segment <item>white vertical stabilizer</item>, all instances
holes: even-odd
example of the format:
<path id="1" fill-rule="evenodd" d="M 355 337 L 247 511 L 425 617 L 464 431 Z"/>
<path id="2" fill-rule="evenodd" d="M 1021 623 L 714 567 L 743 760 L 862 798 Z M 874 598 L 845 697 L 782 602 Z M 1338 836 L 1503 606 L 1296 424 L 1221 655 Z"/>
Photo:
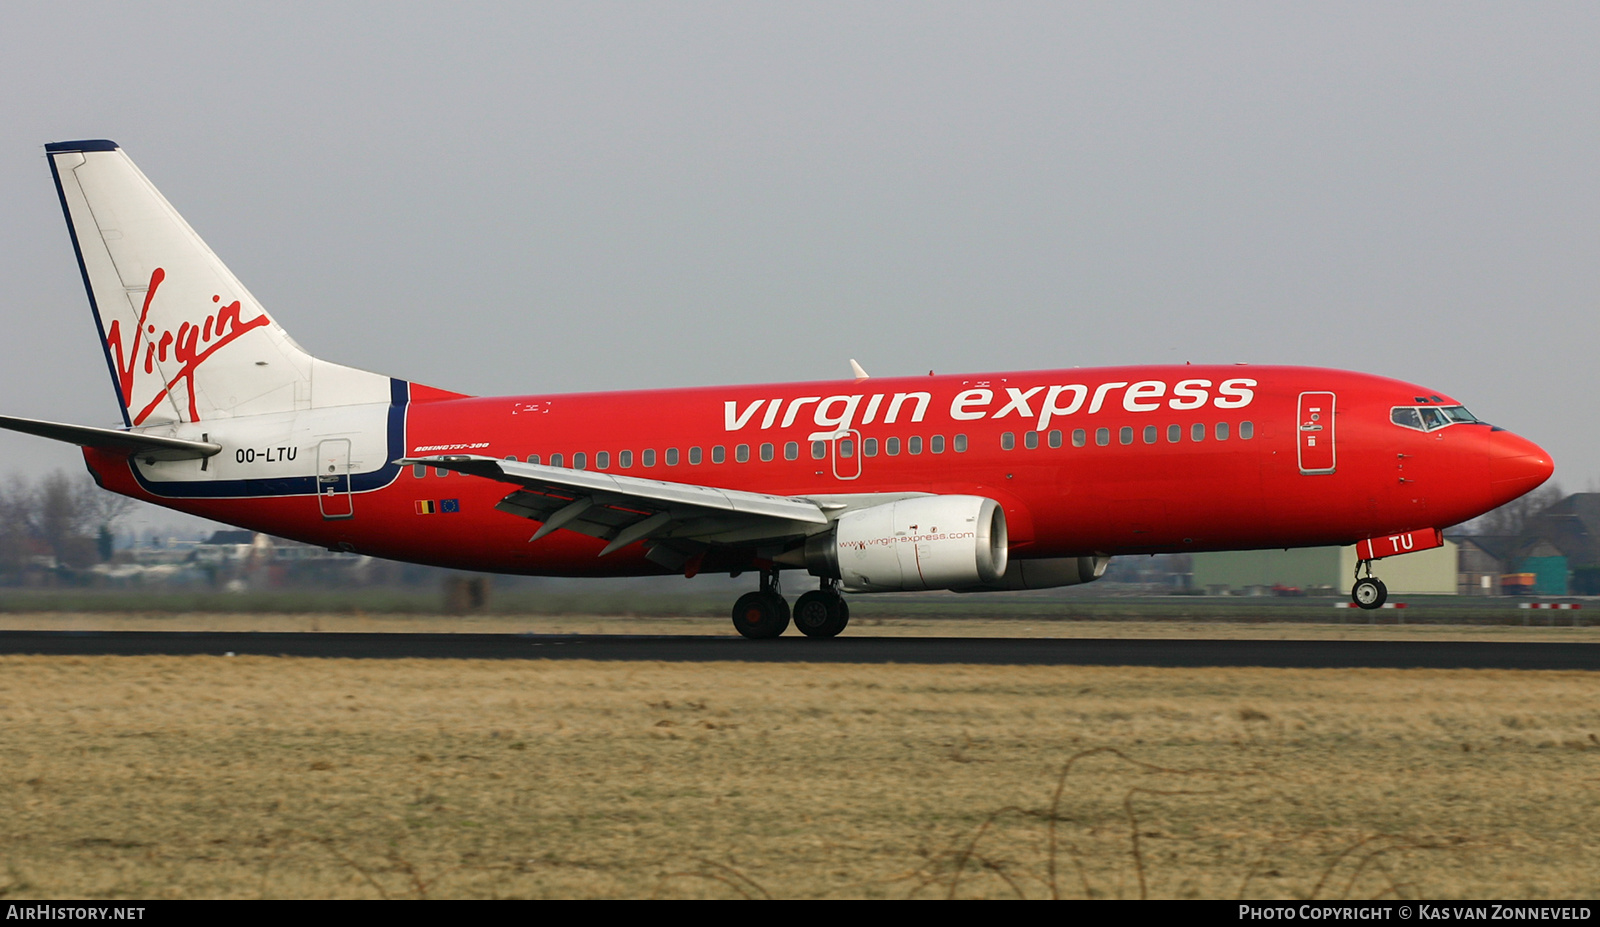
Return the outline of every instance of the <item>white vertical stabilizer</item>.
<path id="1" fill-rule="evenodd" d="M 271 317 L 114 142 L 97 140 L 53 143 L 46 148 L 127 425 L 134 426 L 198 422 L 238 416 L 390 401 L 390 378 L 321 361 L 306 353 Z"/>

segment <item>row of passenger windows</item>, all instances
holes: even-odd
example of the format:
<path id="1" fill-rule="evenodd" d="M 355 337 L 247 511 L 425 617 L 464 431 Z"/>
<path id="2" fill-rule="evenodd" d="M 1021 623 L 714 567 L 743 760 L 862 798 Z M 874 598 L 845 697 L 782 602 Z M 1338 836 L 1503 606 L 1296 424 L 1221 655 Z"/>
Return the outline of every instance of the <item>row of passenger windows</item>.
<path id="1" fill-rule="evenodd" d="M 1207 440 L 1207 424 L 1198 422 L 1188 426 L 1189 441 L 1198 442 Z M 1150 446 L 1159 442 L 1161 430 L 1154 424 L 1142 427 L 1142 442 Z M 1166 442 L 1176 444 L 1184 439 L 1184 427 L 1178 424 L 1168 424 L 1165 430 Z M 1215 440 L 1229 440 L 1232 430 L 1229 422 L 1218 422 L 1210 427 Z M 1135 427 L 1123 425 L 1118 431 L 1118 443 L 1131 446 L 1135 440 Z M 1038 449 L 1041 441 L 1041 433 L 1036 431 L 1023 432 L 1023 446 L 1027 449 Z M 1060 430 L 1051 430 L 1043 437 L 1050 448 L 1061 448 L 1065 434 Z M 1087 429 L 1074 429 L 1071 434 L 1071 442 L 1073 447 L 1085 447 L 1089 441 Z M 1102 427 L 1095 430 L 1094 441 L 1097 446 L 1108 446 L 1111 442 L 1111 428 Z M 1252 421 L 1239 422 L 1237 433 L 1240 440 L 1251 440 L 1255 434 Z M 1015 433 L 1006 432 L 1001 435 L 1001 448 L 1007 450 L 1016 449 Z"/>
<path id="2" fill-rule="evenodd" d="M 921 436 L 884 438 L 865 438 L 860 441 L 863 457 L 891 456 L 946 453 L 946 436 L 935 435 L 925 439 Z M 1207 424 L 1194 422 L 1189 428 L 1189 438 L 1193 443 L 1207 440 Z M 969 443 L 966 434 L 957 434 L 950 439 L 947 447 L 957 453 L 966 453 Z M 638 454 L 638 462 L 645 468 L 657 466 L 658 460 L 656 449 L 645 449 Z M 1216 441 L 1228 440 L 1231 432 L 1230 422 L 1219 422 L 1210 427 Z M 681 460 L 679 448 L 666 448 L 659 459 L 667 466 L 678 466 Z M 635 463 L 634 451 L 626 450 L 617 453 L 616 462 L 619 469 L 631 469 Z M 1166 427 L 1166 442 L 1179 444 L 1183 439 L 1183 425 L 1171 424 Z M 827 441 L 812 441 L 810 450 L 813 461 L 828 458 Z M 1052 429 L 1043 436 L 1050 449 L 1063 447 L 1064 432 Z M 847 438 L 838 442 L 839 457 L 847 459 L 855 456 L 855 441 Z M 1040 431 L 1023 432 L 1023 447 L 1036 450 L 1042 441 Z M 578 470 L 588 470 L 589 460 L 587 453 L 578 452 L 571 455 L 570 468 Z M 595 470 L 611 469 L 612 454 L 602 451 L 594 454 Z M 742 463 L 750 461 L 751 445 L 741 444 L 733 448 L 734 461 Z M 1154 424 L 1143 427 L 1143 444 L 1158 444 L 1159 430 Z M 1135 429 L 1131 425 L 1119 428 L 1118 439 L 1121 445 L 1134 444 Z M 725 464 L 727 455 L 725 446 L 717 445 L 710 448 L 710 463 Z M 776 445 L 764 442 L 757 451 L 762 462 L 775 460 Z M 1111 428 L 1101 427 L 1095 431 L 1095 445 L 1104 446 L 1111 444 Z M 800 444 L 792 441 L 783 446 L 784 460 L 793 461 L 799 458 Z M 689 465 L 700 465 L 704 460 L 702 447 L 689 447 L 686 455 Z M 1073 447 L 1086 447 L 1088 440 L 1086 429 L 1076 429 L 1070 434 Z M 1254 437 L 1253 422 L 1240 422 L 1237 431 L 1239 439 L 1248 440 Z M 1016 448 L 1016 433 L 1006 432 L 1001 435 L 1001 449 L 1011 450 Z M 569 466 L 564 454 L 549 455 L 548 465 L 554 467 Z M 414 464 L 414 477 L 426 476 L 426 465 Z M 545 462 L 539 454 L 527 456 L 527 463 L 538 465 Z M 446 476 L 450 471 L 435 468 L 436 476 Z M 507 461 L 517 461 L 517 456 L 506 456 Z"/>
<path id="3" fill-rule="evenodd" d="M 925 439 L 920 435 L 904 439 L 893 437 L 884 439 L 866 438 L 862 440 L 862 454 L 867 457 L 876 457 L 881 452 L 888 457 L 902 454 L 919 455 L 926 451 L 941 455 L 947 451 L 946 436 L 936 435 Z M 666 466 L 677 466 L 685 457 L 690 465 L 701 465 L 705 458 L 702 447 L 694 446 L 681 456 L 679 448 L 666 448 L 658 460 Z M 656 449 L 646 449 L 638 453 L 638 463 L 647 468 L 657 466 L 658 457 Z M 634 451 L 626 450 L 616 453 L 616 463 L 619 469 L 631 469 L 635 463 Z M 827 441 L 812 441 L 810 450 L 813 461 L 828 458 Z M 602 451 L 594 454 L 594 469 L 603 470 L 612 468 L 612 454 Z M 770 462 L 776 458 L 777 448 L 773 443 L 762 443 L 757 450 L 761 461 Z M 791 441 L 782 446 L 784 459 L 791 462 L 800 458 L 800 443 Z M 590 463 L 587 453 L 578 452 L 571 455 L 570 468 L 585 471 Z M 741 463 L 749 462 L 752 449 L 747 443 L 733 447 L 734 461 Z M 967 452 L 968 436 L 959 433 L 948 442 L 948 447 L 958 453 Z M 721 464 L 727 461 L 727 448 L 718 444 L 710 449 L 710 463 Z M 856 454 L 853 439 L 841 439 L 839 443 L 839 457 L 850 458 Z M 569 466 L 563 453 L 549 455 L 548 465 L 554 467 Z M 536 465 L 546 463 L 540 454 L 527 456 L 527 462 Z M 426 465 L 414 464 L 414 477 L 426 476 Z M 445 476 L 451 471 L 436 469 L 436 475 Z M 515 461 L 517 457 L 507 455 L 506 460 Z"/>

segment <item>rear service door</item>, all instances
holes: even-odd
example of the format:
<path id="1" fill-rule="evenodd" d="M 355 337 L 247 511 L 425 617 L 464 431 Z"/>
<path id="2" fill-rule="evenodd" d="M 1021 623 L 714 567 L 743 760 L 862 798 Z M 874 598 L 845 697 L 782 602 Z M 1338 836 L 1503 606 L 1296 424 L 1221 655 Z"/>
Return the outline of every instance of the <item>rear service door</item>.
<path id="1" fill-rule="evenodd" d="M 330 439 L 319 442 L 317 455 L 318 467 L 317 483 L 319 506 L 323 517 L 328 520 L 353 518 L 353 500 L 350 484 L 350 466 L 351 442 L 347 439 Z"/>
<path id="2" fill-rule="evenodd" d="M 1336 461 L 1335 422 L 1335 395 L 1331 392 L 1304 392 L 1299 395 L 1297 436 L 1299 468 L 1302 474 L 1330 474 L 1335 471 Z"/>

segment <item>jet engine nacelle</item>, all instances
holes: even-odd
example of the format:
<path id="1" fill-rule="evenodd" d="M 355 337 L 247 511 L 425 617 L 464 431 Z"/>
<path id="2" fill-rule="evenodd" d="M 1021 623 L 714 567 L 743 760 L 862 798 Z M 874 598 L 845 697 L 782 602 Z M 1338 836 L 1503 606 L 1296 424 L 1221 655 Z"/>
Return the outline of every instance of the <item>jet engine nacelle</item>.
<path id="1" fill-rule="evenodd" d="M 805 562 L 811 574 L 839 578 L 846 592 L 870 592 L 932 590 L 997 583 L 1006 573 L 1008 545 L 1004 511 L 995 500 L 977 496 L 949 495 L 907 499 L 850 512 L 840 517 L 830 532 L 808 539 L 805 549 Z"/>
<path id="2" fill-rule="evenodd" d="M 967 593 L 1040 589 L 1075 585 L 1091 582 L 1103 576 L 1111 558 L 1103 556 L 1081 556 L 1083 557 L 1027 560 L 1011 560 L 999 581 L 976 585 L 955 587 L 953 591 Z"/>

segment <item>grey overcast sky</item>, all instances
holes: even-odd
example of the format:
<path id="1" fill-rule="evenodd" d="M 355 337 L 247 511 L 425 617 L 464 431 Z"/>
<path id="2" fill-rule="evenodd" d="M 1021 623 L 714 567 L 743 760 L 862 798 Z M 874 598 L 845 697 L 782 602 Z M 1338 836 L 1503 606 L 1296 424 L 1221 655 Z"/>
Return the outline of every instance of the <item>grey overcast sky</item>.
<path id="1" fill-rule="evenodd" d="M 482 394 L 842 378 L 852 356 L 877 375 L 1169 362 L 1297 363 L 1357 369 L 1421 382 L 1549 448 L 1566 489 L 1600 488 L 1600 181 L 1600 5 L 1592 3 L 461 3 L 11 3 L 0 6 L 0 275 L 6 280 L 0 376 L 4 412 L 74 422 L 117 423 L 114 398 L 41 147 L 47 140 L 114 138 L 294 336 L 319 356 L 435 385 Z M 6 433 L 0 451 L 19 474 L 80 465 L 74 450 Z"/>

